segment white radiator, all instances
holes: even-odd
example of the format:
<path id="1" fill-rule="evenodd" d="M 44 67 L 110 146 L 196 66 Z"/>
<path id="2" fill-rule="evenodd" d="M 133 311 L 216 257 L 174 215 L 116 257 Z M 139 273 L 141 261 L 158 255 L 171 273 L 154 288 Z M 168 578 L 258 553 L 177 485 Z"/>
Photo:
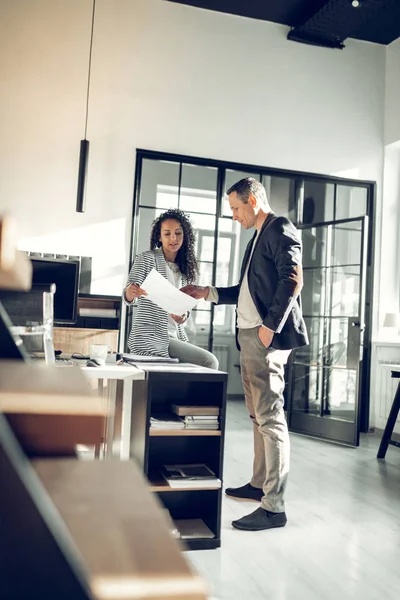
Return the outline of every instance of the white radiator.
<path id="1" fill-rule="evenodd" d="M 386 425 L 388 416 L 391 408 L 399 380 L 391 377 L 391 370 L 399 370 L 400 360 L 400 346 L 387 345 L 383 344 L 376 344 L 375 361 L 372 361 L 372 365 L 373 385 L 371 385 L 371 406 L 375 405 L 375 428 L 384 429 Z M 398 418 L 394 431 L 400 434 L 400 420 Z"/>
<path id="2" fill-rule="evenodd" d="M 229 346 L 227 345 L 214 344 L 213 349 L 213 353 L 219 361 L 219 370 L 223 371 L 228 372 L 229 358 Z M 209 348 L 206 346 L 200 346 L 205 349 Z"/>

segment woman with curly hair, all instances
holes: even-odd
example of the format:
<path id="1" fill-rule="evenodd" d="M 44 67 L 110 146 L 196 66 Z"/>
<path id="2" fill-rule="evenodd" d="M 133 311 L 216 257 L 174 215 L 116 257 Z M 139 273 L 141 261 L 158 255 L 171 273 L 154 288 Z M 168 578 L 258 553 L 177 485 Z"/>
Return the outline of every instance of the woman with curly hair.
<path id="1" fill-rule="evenodd" d="M 153 267 L 173 285 L 178 289 L 195 281 L 198 273 L 198 268 L 195 253 L 195 234 L 188 216 L 180 209 L 170 209 L 160 215 L 153 223 L 150 239 L 150 249 L 137 256 L 131 269 L 123 295 L 125 304 L 137 306 L 132 322 L 132 327 L 128 342 L 129 350 L 135 354 L 177 358 L 182 362 L 192 363 L 214 369 L 218 369 L 218 361 L 213 354 L 188 342 L 184 326 L 190 314 L 180 315 L 169 314 L 146 297 L 147 293 L 140 286 Z"/>

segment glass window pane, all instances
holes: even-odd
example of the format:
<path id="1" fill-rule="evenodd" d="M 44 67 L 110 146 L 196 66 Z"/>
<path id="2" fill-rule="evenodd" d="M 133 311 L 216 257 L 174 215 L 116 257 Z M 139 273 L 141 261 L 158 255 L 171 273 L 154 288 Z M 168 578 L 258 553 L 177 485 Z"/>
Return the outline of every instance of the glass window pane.
<path id="1" fill-rule="evenodd" d="M 211 311 L 194 309 L 191 314 L 194 322 L 196 326 L 196 330 L 201 331 L 208 330 L 211 322 Z"/>
<path id="2" fill-rule="evenodd" d="M 247 235 L 249 233 L 242 229 L 238 223 L 232 221 L 228 221 L 235 226 L 229 231 L 222 231 L 221 224 L 227 220 L 222 217 L 219 220 L 219 230 L 217 259 L 216 276 L 216 285 L 222 287 L 228 287 L 234 285 L 238 282 L 238 273 L 242 256 L 240 251 L 244 251 L 244 247 L 247 242 Z M 235 306 L 216 306 L 214 314 L 214 327 L 217 332 L 225 332 L 234 333 L 235 311 Z M 241 242 L 242 231 L 245 232 L 246 236 Z"/>
<path id="3" fill-rule="evenodd" d="M 264 175 L 262 177 L 262 182 L 265 188 L 270 205 L 274 213 L 280 216 L 285 216 L 295 223 L 296 217 L 296 180 L 293 178 L 288 178 Z"/>
<path id="4" fill-rule="evenodd" d="M 334 267 L 331 271 L 332 288 L 331 291 L 331 316 L 356 316 L 359 314 L 360 292 L 360 267 Z"/>
<path id="5" fill-rule="evenodd" d="M 239 223 L 236 221 L 234 221 L 230 218 L 223 217 L 225 218 L 219 218 L 219 231 L 222 232 L 232 232 L 237 233 L 240 227 Z"/>
<path id="6" fill-rule="evenodd" d="M 158 209 L 152 208 L 140 207 L 139 210 L 135 225 L 135 230 L 137 234 L 137 239 L 136 254 L 143 252 L 150 249 L 150 234 L 152 227 L 152 223 L 159 215 L 163 213 L 165 209 L 160 208 Z"/>
<path id="7" fill-rule="evenodd" d="M 321 316 L 325 314 L 326 298 L 326 268 L 307 268 L 303 270 L 303 279 L 304 283 L 301 295 L 303 314 L 306 316 Z"/>
<path id="8" fill-rule="evenodd" d="M 214 258 L 214 236 L 201 235 L 201 231 L 198 238 L 198 260 L 203 261 L 213 262 Z"/>
<path id="9" fill-rule="evenodd" d="M 245 246 L 247 243 L 247 234 L 242 241 L 242 229 L 239 225 L 234 232 L 228 233 L 219 231 L 217 255 L 216 282 L 217 286 L 225 287 L 237 284 L 239 277 L 239 270 Z M 220 217 L 219 221 L 224 220 Z M 243 230 L 246 234 L 249 232 Z"/>
<path id="10" fill-rule="evenodd" d="M 178 208 L 179 164 L 180 163 L 144 159 L 142 165 L 141 186 L 139 200 L 139 205 L 152 206 L 166 210 L 170 208 Z"/>
<path id="11" fill-rule="evenodd" d="M 205 167 L 196 165 L 182 164 L 182 173 L 179 206 L 182 210 L 200 212 L 215 215 L 216 211 L 216 203 L 217 169 L 213 167 Z"/>
<path id="12" fill-rule="evenodd" d="M 214 308 L 214 329 L 219 332 L 224 331 L 231 331 L 226 326 L 225 320 L 226 322 L 227 309 L 230 307 L 226 304 L 221 304 L 220 306 L 216 305 Z"/>
<path id="13" fill-rule="evenodd" d="M 215 305 L 214 310 L 214 331 L 217 333 L 229 333 L 233 335 L 235 334 L 235 306 L 231 305 Z"/>
<path id="14" fill-rule="evenodd" d="M 328 229 L 324 227 L 313 227 L 309 228 L 301 229 L 301 234 L 303 250 L 303 268 L 326 266 L 327 262 L 327 251 Z"/>
<path id="15" fill-rule="evenodd" d="M 301 223 L 308 224 L 333 221 L 334 216 L 334 185 L 329 183 L 318 181 L 304 180 L 304 198 L 302 210 L 302 214 L 298 216 Z"/>
<path id="16" fill-rule="evenodd" d="M 367 189 L 362 187 L 354 187 L 343 185 L 337 185 L 336 202 L 336 211 L 335 220 L 360 217 L 366 215 L 367 207 Z"/>
<path id="17" fill-rule="evenodd" d="M 228 237 L 221 237 L 220 235 L 218 242 L 217 272 L 216 277 L 216 285 L 226 287 L 232 284 L 232 261 L 233 257 L 232 252 L 232 244 L 235 242 L 234 238 Z"/>
<path id="18" fill-rule="evenodd" d="M 323 392 L 323 369 L 315 367 L 296 364 L 293 365 L 292 380 L 292 411 L 318 415 L 319 416 Z"/>
<path id="19" fill-rule="evenodd" d="M 191 317 L 192 327 L 194 331 L 193 343 L 200 347 L 207 348 L 210 330 L 211 322 L 211 310 L 200 310 L 196 308 L 191 312 Z"/>
<path id="20" fill-rule="evenodd" d="M 302 298 L 303 314 L 307 316 L 357 316 L 359 313 L 360 289 L 360 268 L 356 266 L 335 266 L 321 269 L 306 269 L 303 271 L 304 285 L 302 292 Z"/>
<path id="21" fill-rule="evenodd" d="M 326 418 L 340 418 L 350 422 L 354 422 L 357 391 L 357 371 L 352 369 L 313 367 L 301 365 L 294 365 L 293 372 L 293 411 L 302 412 L 307 414 L 322 415 Z"/>
<path id="22" fill-rule="evenodd" d="M 325 379 L 326 395 L 324 405 L 324 417 L 328 416 L 332 418 L 339 418 L 347 421 L 354 422 L 357 393 L 357 374 L 356 370 L 350 369 L 326 369 Z"/>
<path id="23" fill-rule="evenodd" d="M 213 320 L 214 328 L 220 331 L 224 331 L 225 329 L 225 322 L 227 309 L 230 305 L 216 305 L 214 311 L 214 322 Z"/>
<path id="24" fill-rule="evenodd" d="M 293 357 L 294 362 L 309 365 L 331 366 L 347 368 L 347 358 L 349 346 L 352 342 L 349 338 L 349 318 L 313 318 L 305 317 L 310 342 L 309 345 L 295 350 Z"/>
<path id="25" fill-rule="evenodd" d="M 359 265 L 361 258 L 362 230 L 362 225 L 360 221 L 345 223 L 333 226 L 332 231 L 332 264 L 337 265 Z"/>
<path id="26" fill-rule="evenodd" d="M 199 281 L 199 285 L 210 285 L 210 284 L 212 280 L 212 274 L 213 264 L 211 263 L 205 263 L 200 261 L 198 262 L 199 270 L 199 275 L 198 279 Z"/>
<path id="27" fill-rule="evenodd" d="M 309 338 L 309 345 L 307 346 L 296 349 L 293 353 L 293 362 L 308 365 L 319 365 L 320 349 L 323 347 L 326 336 L 326 323 L 323 318 L 304 316 L 305 321 Z"/>
<path id="28" fill-rule="evenodd" d="M 204 230 L 214 232 L 215 228 L 215 215 L 210 215 L 194 214 L 187 211 L 193 226 L 197 230 Z"/>

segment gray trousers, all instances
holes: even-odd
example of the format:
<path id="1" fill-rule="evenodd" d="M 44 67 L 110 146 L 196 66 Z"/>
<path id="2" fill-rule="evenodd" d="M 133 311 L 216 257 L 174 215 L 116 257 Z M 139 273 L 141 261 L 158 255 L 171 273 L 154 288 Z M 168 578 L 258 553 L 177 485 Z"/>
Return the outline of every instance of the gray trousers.
<path id="1" fill-rule="evenodd" d="M 213 354 L 206 350 L 188 342 L 182 341 L 170 336 L 168 349 L 169 355 L 173 358 L 177 358 L 182 362 L 190 363 L 216 370 L 218 370 L 219 363 L 217 358 Z"/>
<path id="2" fill-rule="evenodd" d="M 253 423 L 254 449 L 253 475 L 250 483 L 255 487 L 263 489 L 264 495 L 261 502 L 262 507 L 273 512 L 284 512 L 284 494 L 288 477 L 290 453 L 290 443 L 286 419 L 283 408 L 284 402 L 283 396 L 284 386 L 284 367 L 290 354 L 290 350 L 276 350 L 264 347 L 258 336 L 259 327 L 248 329 L 240 329 L 239 334 L 241 375 L 244 389 L 246 404 L 250 417 Z"/>

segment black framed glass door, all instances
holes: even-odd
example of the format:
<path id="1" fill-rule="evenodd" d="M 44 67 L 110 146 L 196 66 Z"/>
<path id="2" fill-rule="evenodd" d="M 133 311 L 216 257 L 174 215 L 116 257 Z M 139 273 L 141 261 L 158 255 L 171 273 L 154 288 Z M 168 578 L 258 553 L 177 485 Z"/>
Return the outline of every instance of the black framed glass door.
<path id="1" fill-rule="evenodd" d="M 365 323 L 365 298 L 367 243 L 367 217 L 346 219 L 309 225 L 300 225 L 303 243 L 303 257 L 304 285 L 302 293 L 303 312 L 307 325 L 310 341 L 309 346 L 295 350 L 292 355 L 289 389 L 288 418 L 289 426 L 292 431 L 317 436 L 352 445 L 359 445 L 359 425 L 363 338 Z"/>
<path id="2" fill-rule="evenodd" d="M 252 230 L 243 230 L 237 222 L 232 221 L 226 190 L 241 177 L 252 176 L 261 181 L 265 187 L 274 213 L 290 218 L 296 227 L 302 230 L 306 281 L 302 292 L 303 302 L 313 345 L 328 346 L 318 359 L 327 368 L 331 360 L 337 360 L 336 354 L 331 356 L 333 349 L 346 355 L 345 370 L 339 371 L 340 362 L 326 377 L 314 374 L 319 366 L 312 354 L 313 350 L 305 350 L 304 365 L 298 351 L 293 357 L 294 378 L 291 363 L 287 367 L 286 405 L 294 413 L 289 415 L 291 430 L 354 444 L 359 436 L 354 433 L 354 423 L 359 422 L 363 432 L 368 431 L 370 342 L 372 313 L 374 210 L 375 186 L 373 182 L 352 180 L 325 175 L 298 172 L 204 158 L 137 149 L 133 206 L 130 265 L 138 252 L 148 249 L 151 221 L 167 208 L 179 207 L 189 214 L 197 234 L 197 254 L 200 270 L 198 283 L 227 286 L 236 284 L 245 248 L 252 234 Z M 234 307 L 201 302 L 192 313 L 186 327 L 190 341 L 215 353 L 223 370 L 229 372 L 228 395 L 235 398 L 243 396 L 234 331 Z M 345 299 L 350 293 L 347 287 L 362 270 L 362 287 L 367 273 L 365 304 L 361 298 L 358 313 L 349 308 L 347 299 L 340 310 L 335 306 L 337 291 L 343 285 Z M 120 349 L 124 350 L 130 327 L 132 315 L 123 307 L 121 313 Z M 360 235 L 369 248 L 367 263 L 361 259 L 362 250 L 358 248 L 355 271 L 351 271 L 355 244 Z M 355 383 L 350 360 L 363 350 L 362 377 L 357 369 Z M 350 334 L 350 351 L 346 345 L 349 339 L 343 334 L 351 319 L 355 322 L 366 323 L 364 332 L 356 324 Z M 336 401 L 339 378 L 349 398 L 349 403 Z M 349 389 L 356 384 L 362 398 L 360 406 L 350 398 Z M 352 430 L 343 435 L 331 423 L 335 419 L 345 423 L 342 428 Z M 330 263 L 323 259 L 329 241 L 333 257 Z M 311 415 L 324 415 L 313 420 L 313 426 L 303 426 L 301 412 L 307 424 Z M 307 385 L 299 391 L 300 380 L 307 380 Z M 365 319 L 357 319 L 361 309 L 365 312 Z M 366 338 L 363 349 L 359 342 L 362 336 Z M 297 387 L 291 388 L 291 381 L 297 381 Z M 367 228 L 364 217 L 368 216 L 370 220 Z M 330 285 L 329 292 L 325 288 L 325 280 Z M 299 373 L 304 366 L 308 373 Z M 331 309 L 328 304 L 331 292 Z M 313 378 L 318 380 L 315 388 Z M 345 273 L 339 273 L 345 266 Z"/>

